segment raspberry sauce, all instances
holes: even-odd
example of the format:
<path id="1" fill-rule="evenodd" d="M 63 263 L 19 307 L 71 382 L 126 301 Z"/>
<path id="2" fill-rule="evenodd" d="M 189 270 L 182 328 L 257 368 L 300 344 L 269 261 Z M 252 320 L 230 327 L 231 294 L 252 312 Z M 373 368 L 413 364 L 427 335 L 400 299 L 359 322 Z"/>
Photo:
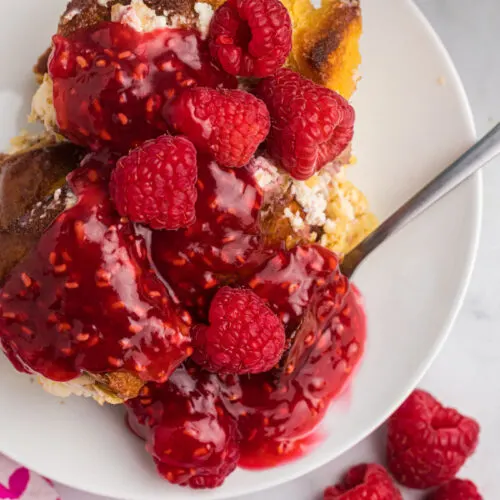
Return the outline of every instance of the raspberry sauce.
<path id="1" fill-rule="evenodd" d="M 14 365 L 57 381 L 67 381 L 79 376 L 82 371 L 97 373 L 127 370 L 145 381 L 164 382 L 180 363 L 191 354 L 189 330 L 191 318 L 188 312 L 181 309 L 150 266 L 145 236 L 125 219 L 121 219 L 112 206 L 106 187 L 107 181 L 106 166 L 90 157 L 70 178 L 70 184 L 79 198 L 76 204 L 61 214 L 41 238 L 36 249 L 14 269 L 0 294 L 0 337 L 4 349 Z"/>
<path id="2" fill-rule="evenodd" d="M 239 465 L 246 468 L 264 468 L 271 467 L 301 456 L 317 439 L 313 432 L 322 419 L 330 403 L 345 385 L 363 353 L 366 334 L 366 322 L 358 292 L 353 287 L 346 295 L 341 311 L 327 323 L 319 326 L 316 344 L 307 354 L 300 368 L 290 377 L 277 378 L 272 372 L 250 377 L 239 377 L 229 376 L 222 380 L 222 396 L 226 409 L 237 421 L 241 436 Z"/>
<path id="3" fill-rule="evenodd" d="M 104 22 L 92 27 L 75 32 L 66 38 L 58 34 L 53 37 L 54 48 L 49 64 L 49 73 L 54 83 L 54 104 L 56 109 L 58 126 L 62 134 L 75 143 L 96 150 L 105 147 L 124 153 L 148 139 L 154 138 L 167 130 L 167 125 L 162 116 L 163 108 L 184 89 L 195 86 L 236 88 L 236 79 L 220 70 L 211 60 L 206 42 L 202 41 L 197 30 L 165 29 L 141 34 L 125 24 Z"/>
<path id="4" fill-rule="evenodd" d="M 206 417 L 200 417 L 203 408 L 213 408 L 214 404 L 218 405 L 218 416 L 225 422 L 230 415 L 237 424 L 240 459 L 238 463 L 241 467 L 253 469 L 273 467 L 301 456 L 319 439 L 314 430 L 322 419 L 330 403 L 346 384 L 363 353 L 366 334 L 366 322 L 359 292 L 353 286 L 346 292 L 338 313 L 322 324 L 318 324 L 317 343 L 308 350 L 300 369 L 289 375 L 272 372 L 249 376 L 224 376 L 210 375 L 189 362 L 175 372 L 161 390 L 151 385 L 144 388 L 142 396 L 127 403 L 129 425 L 137 434 L 148 442 L 147 447 L 157 457 L 158 470 L 166 479 L 179 484 L 190 484 L 194 477 L 203 477 L 204 471 L 202 464 L 196 464 L 197 455 L 185 457 L 183 462 L 175 462 L 182 475 L 190 467 L 190 475 L 184 482 L 164 473 L 165 466 L 161 460 L 169 460 L 168 456 L 162 459 L 158 449 L 159 444 L 155 436 L 168 435 L 170 440 L 163 442 L 164 447 L 185 450 L 209 446 L 212 450 L 221 449 L 221 433 L 214 434 L 212 438 L 205 432 L 200 434 L 200 440 L 197 445 L 193 441 L 193 435 L 184 435 L 178 432 L 178 422 L 172 423 L 172 397 L 164 394 L 182 393 L 184 398 L 189 400 L 188 409 L 183 416 L 183 422 L 193 420 L 193 425 L 200 426 L 212 413 L 211 409 Z M 176 439 L 172 444 L 172 434 L 175 430 Z"/>
<path id="5" fill-rule="evenodd" d="M 246 468 L 272 467 L 302 455 L 316 439 L 315 431 L 333 398 L 342 390 L 362 356 L 367 329 L 359 293 L 340 272 L 336 255 L 318 245 L 302 245 L 289 250 L 266 246 L 258 217 L 263 196 L 248 168 L 225 170 L 200 156 L 199 196 L 196 207 L 197 222 L 188 229 L 159 233 L 126 221 L 115 212 L 106 189 L 109 167 L 97 156 L 90 156 L 70 178 L 70 183 L 79 200 L 75 206 L 62 213 L 42 237 L 36 251 L 16 267 L 0 296 L 0 335 L 4 350 L 16 367 L 60 381 L 70 380 L 84 371 L 95 373 L 128 370 L 147 382 L 138 398 L 127 402 L 129 426 L 146 441 L 160 473 L 169 481 L 201 488 L 219 486 L 237 463 Z M 254 290 L 283 322 L 287 339 L 286 352 L 279 366 L 260 375 L 219 375 L 206 372 L 187 359 L 192 353 L 189 335 L 192 313 L 200 323 L 207 323 L 206 311 L 215 291 L 225 284 Z"/>
<path id="6" fill-rule="evenodd" d="M 196 222 L 187 229 L 174 232 L 157 231 L 153 232 L 151 250 L 152 258 L 158 271 L 174 289 L 182 304 L 187 308 L 202 322 L 206 322 L 208 308 L 211 299 L 220 286 L 234 283 L 243 276 L 249 276 L 259 265 L 273 254 L 273 250 L 265 247 L 259 224 L 259 216 L 262 203 L 262 193 L 253 176 L 247 168 L 231 169 L 220 168 L 215 162 L 204 156 L 198 154 L 198 198 L 196 204 Z"/>
<path id="7" fill-rule="evenodd" d="M 217 290 L 223 285 L 248 288 L 263 299 L 284 324 L 287 338 L 286 352 L 279 366 L 264 374 L 214 376 L 219 382 L 212 384 L 211 397 L 219 397 L 224 410 L 236 420 L 239 432 L 240 466 L 254 468 L 269 467 L 299 456 L 314 440 L 313 431 L 322 418 L 329 404 L 344 386 L 363 354 L 366 332 L 365 318 L 359 293 L 340 272 L 338 257 L 326 248 L 316 245 L 300 245 L 290 250 L 267 245 L 258 219 L 263 196 L 248 168 L 225 170 L 210 161 L 201 159 L 199 167 L 199 196 L 196 208 L 197 222 L 188 229 L 174 233 L 154 232 L 152 240 L 152 257 L 156 268 L 180 298 L 183 305 L 202 323 L 208 324 L 207 308 Z M 175 372 L 177 376 L 166 383 L 190 388 L 196 384 L 200 372 L 199 368 Z M 158 409 L 165 403 L 161 396 L 156 400 L 148 397 L 146 407 L 151 404 Z M 136 406 L 129 416 L 132 428 L 138 414 Z M 169 426 L 166 422 L 156 421 L 151 428 Z M 198 393 L 192 397 L 204 399 L 205 395 Z M 151 432 L 141 434 L 147 439 Z"/>

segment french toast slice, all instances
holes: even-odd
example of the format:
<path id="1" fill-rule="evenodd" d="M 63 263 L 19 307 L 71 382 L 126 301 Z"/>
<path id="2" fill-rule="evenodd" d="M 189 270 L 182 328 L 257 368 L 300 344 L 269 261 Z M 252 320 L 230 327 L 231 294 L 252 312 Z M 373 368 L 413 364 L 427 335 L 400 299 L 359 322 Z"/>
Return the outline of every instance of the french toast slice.
<path id="1" fill-rule="evenodd" d="M 362 31 L 362 19 L 359 0 L 323 0 L 319 8 L 315 9 L 310 0 L 282 0 L 290 14 L 293 26 L 293 47 L 288 63 L 291 68 L 318 83 L 338 92 L 349 100 L 355 90 L 358 78 L 357 70 L 361 60 L 359 49 L 359 41 Z M 104 2 L 97 0 L 71 0 L 61 18 L 59 24 L 59 33 L 67 35 L 77 29 L 84 28 L 102 21 L 111 21 L 113 5 L 130 5 L 133 0 L 125 0 Z M 224 0 L 206 0 L 199 2 L 192 0 L 144 0 L 144 5 L 160 16 L 165 16 L 168 25 L 174 23 L 182 27 L 196 27 L 199 20 L 199 13 L 195 6 L 201 2 L 215 9 L 224 3 Z M 46 72 L 50 49 L 40 56 L 33 70 L 40 84 Z"/>
<path id="2" fill-rule="evenodd" d="M 362 32 L 362 18 L 359 0 L 322 0 L 321 6 L 317 9 L 312 6 L 310 0 L 284 0 L 292 18 L 293 26 L 293 42 L 292 51 L 288 62 L 291 68 L 317 83 L 337 92 L 347 99 L 353 95 L 357 84 L 357 70 L 361 62 L 361 57 L 359 49 L 359 42 Z"/>
<path id="3" fill-rule="evenodd" d="M 113 12 L 120 8 L 135 4 L 138 15 L 143 17 L 150 16 L 154 13 L 165 18 L 165 25 L 174 25 L 181 28 L 192 28 L 198 25 L 200 14 L 195 8 L 196 0 L 112 0 L 105 2 L 101 0 L 70 0 L 59 21 L 58 28 L 58 34 L 66 36 L 79 29 L 83 29 L 105 21 L 111 21 Z M 48 48 L 39 58 L 33 69 L 38 83 L 42 83 L 44 76 L 48 71 L 48 62 L 52 48 Z M 201 3 L 211 4 L 203 1 Z M 152 13 L 147 10 L 152 9 Z"/>
<path id="4" fill-rule="evenodd" d="M 316 82 L 338 92 L 349 99 L 356 88 L 357 79 L 356 72 L 361 59 L 359 52 L 359 40 L 362 30 L 361 13 L 358 0 L 323 0 L 321 7 L 316 10 L 309 0 L 283 0 L 290 13 L 294 27 L 293 38 L 293 49 L 288 61 L 290 67 Z M 262 228 L 267 237 L 275 241 L 284 241 L 289 248 L 301 243 L 318 241 L 337 253 L 346 253 L 356 240 L 376 226 L 376 220 L 369 214 L 365 201 L 359 210 L 354 209 L 354 218 L 347 221 L 343 217 L 346 201 L 354 206 L 363 195 L 345 180 L 332 184 L 332 192 L 327 209 L 327 216 L 336 223 L 336 229 L 314 226 L 305 222 L 299 231 L 294 229 L 290 213 L 295 215 L 297 219 L 305 220 L 307 215 L 289 191 L 283 196 L 266 205 L 268 209 L 262 218 Z M 135 397 L 143 386 L 143 382 L 129 372 L 118 371 L 99 375 L 85 374 L 85 395 L 90 395 L 100 402 L 120 403 L 127 399 Z M 61 18 L 58 32 L 66 36 L 75 30 L 112 19 L 112 8 L 118 4 L 128 5 L 138 0 L 71 0 Z M 195 0 L 144 0 L 144 5 L 160 16 L 164 16 L 169 24 L 174 22 L 181 27 L 193 27 L 197 25 L 199 15 L 195 8 Z M 41 83 L 46 73 L 50 48 L 40 57 L 34 72 Z M 225 2 L 218 0 L 202 1 L 215 9 Z M 14 231 L 10 231 L 10 238 L 20 238 Z M 55 384 L 45 380 L 41 383 L 47 387 Z M 350 150 L 343 161 L 349 163 Z M 34 245 L 33 235 L 27 244 Z M 21 252 L 14 260 L 23 257 Z M 354 223 L 357 229 L 351 229 Z M 355 236 L 349 236 L 351 230 Z"/>
<path id="5" fill-rule="evenodd" d="M 2 154 L 0 160 L 0 287 L 3 285 L 10 272 L 36 245 L 40 237 L 58 215 L 74 202 L 74 197 L 66 184 L 66 175 L 78 166 L 85 153 L 83 149 L 70 143 L 61 143 L 53 144 L 43 141 L 21 152 L 10 155 Z M 135 398 L 144 384 L 135 374 L 124 371 L 118 371 L 102 374 L 84 374 L 79 380 L 66 384 L 59 384 L 40 377 L 40 383 L 50 392 L 62 395 L 77 393 L 93 397 L 99 402 L 118 404 L 129 398 Z"/>

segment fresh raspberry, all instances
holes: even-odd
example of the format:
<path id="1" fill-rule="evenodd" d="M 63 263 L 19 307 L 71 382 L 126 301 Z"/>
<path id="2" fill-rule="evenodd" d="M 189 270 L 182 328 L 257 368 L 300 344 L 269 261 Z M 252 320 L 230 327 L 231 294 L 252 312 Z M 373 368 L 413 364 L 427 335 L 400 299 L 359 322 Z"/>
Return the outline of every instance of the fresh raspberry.
<path id="1" fill-rule="evenodd" d="M 395 486 L 391 478 L 383 467 L 377 464 L 360 464 L 350 469 L 344 477 L 342 482 L 332 487 L 327 488 L 324 493 L 324 500 L 332 500 L 336 499 L 341 500 L 402 500 L 402 495 Z"/>
<path id="2" fill-rule="evenodd" d="M 240 167 L 248 163 L 258 146 L 266 137 L 269 131 L 270 123 L 269 113 L 264 103 L 249 93 L 238 90 L 218 90 L 207 88 L 195 88 L 182 93 L 180 97 L 167 108 L 166 117 L 174 130 L 185 135 L 196 145 L 199 150 L 212 155 L 221 167 Z"/>
<path id="3" fill-rule="evenodd" d="M 284 328 L 280 320 L 256 294 L 249 290 L 223 287 L 216 294 L 211 304 L 209 315 L 210 326 L 198 325 L 193 329 L 194 347 L 193 360 L 210 371 L 221 373 L 243 374 L 248 373 L 259 373 L 271 370 L 278 362 L 283 352 L 285 341 L 285 333 Z"/>
<path id="4" fill-rule="evenodd" d="M 119 160 L 111 178 L 110 192 L 119 213 L 134 222 L 147 224 L 154 229 L 176 229 L 189 226 L 195 221 L 195 207 L 197 192 L 195 185 L 197 178 L 196 150 L 190 141 L 182 137 L 163 136 L 147 142 Z"/>
<path id="5" fill-rule="evenodd" d="M 86 29 L 77 31 L 65 37 L 56 34 L 53 39 L 54 48 L 49 64 L 49 72 L 54 84 L 54 102 L 58 126 L 62 134 L 75 143 L 96 150 L 106 147 L 123 154 L 145 141 L 166 132 L 168 128 L 161 112 L 181 90 L 198 85 L 209 87 L 237 87 L 236 79 L 214 65 L 209 54 L 208 43 L 201 40 L 196 30 L 182 29 L 155 30 L 149 33 L 140 33 L 125 24 L 102 22 Z"/>
<path id="6" fill-rule="evenodd" d="M 14 363 L 20 364 L 27 370 L 57 381 L 69 381 L 85 372 L 94 373 L 128 371 L 145 381 L 164 382 L 170 375 L 192 352 L 189 333 L 191 322 L 190 315 L 179 307 L 150 264 L 146 240 L 133 224 L 120 218 L 109 199 L 107 170 L 112 167 L 93 155 L 85 158 L 83 166 L 71 173 L 69 179 L 71 188 L 78 196 L 77 203 L 57 217 L 40 239 L 35 250 L 19 263 L 2 289 L 0 296 L 0 339 Z"/>
<path id="7" fill-rule="evenodd" d="M 429 500 L 483 500 L 482 496 L 479 492 L 475 484 L 469 480 L 454 479 L 441 486 L 426 497 Z"/>
<path id="8" fill-rule="evenodd" d="M 439 485 L 454 478 L 468 457 L 474 452 L 477 445 L 480 427 L 476 421 L 462 415 L 455 409 L 443 407 L 433 396 L 423 390 L 415 390 L 396 412 L 389 418 L 388 425 L 387 458 L 389 470 L 400 483 L 411 488 L 424 489 Z"/>
<path id="9" fill-rule="evenodd" d="M 272 158 L 297 179 L 306 180 L 328 163 L 334 160 L 341 154 L 352 140 L 355 115 L 354 110 L 342 96 L 305 78 L 289 69 L 281 69 L 273 76 L 262 80 L 256 88 L 256 95 L 266 103 L 271 116 L 271 128 L 267 142 L 267 149 Z"/>
<path id="10" fill-rule="evenodd" d="M 128 402 L 128 422 L 132 430 L 147 442 L 146 447 L 153 457 L 160 474 L 172 483 L 195 488 L 214 488 L 220 486 L 228 475 L 235 469 L 239 456 L 237 423 L 225 410 L 219 399 L 219 385 L 216 377 L 195 367 L 187 369 L 183 367 L 178 369 L 164 385 L 149 384 L 142 389 L 140 397 Z"/>
<path id="11" fill-rule="evenodd" d="M 287 10 L 279 0 L 229 0 L 216 10 L 210 26 L 209 37 L 210 51 L 212 55 L 228 73 L 239 76 L 260 78 L 272 75 L 276 71 L 284 64 L 291 50 L 292 44 L 292 26 L 290 17 Z"/>

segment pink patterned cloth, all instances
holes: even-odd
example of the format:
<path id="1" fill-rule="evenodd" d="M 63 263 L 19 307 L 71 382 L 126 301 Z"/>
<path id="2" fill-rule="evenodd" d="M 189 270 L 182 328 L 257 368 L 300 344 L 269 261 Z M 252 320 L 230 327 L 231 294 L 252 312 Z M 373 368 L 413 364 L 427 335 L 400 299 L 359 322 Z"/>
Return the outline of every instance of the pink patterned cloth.
<path id="1" fill-rule="evenodd" d="M 0 500 L 61 500 L 58 494 L 50 482 L 37 474 L 17 464 L 4 456 L 0 455 Z"/>

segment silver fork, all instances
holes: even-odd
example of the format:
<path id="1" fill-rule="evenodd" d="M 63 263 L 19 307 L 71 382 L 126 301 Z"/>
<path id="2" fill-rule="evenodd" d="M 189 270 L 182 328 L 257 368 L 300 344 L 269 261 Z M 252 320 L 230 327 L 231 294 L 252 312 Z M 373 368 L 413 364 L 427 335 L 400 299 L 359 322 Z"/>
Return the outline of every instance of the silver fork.
<path id="1" fill-rule="evenodd" d="M 353 249 L 345 255 L 341 265 L 341 270 L 345 276 L 350 278 L 365 258 L 388 238 L 402 228 L 484 166 L 500 153 L 500 124 L 497 124 L 492 130 L 437 176 L 398 209 L 377 228 Z"/>

